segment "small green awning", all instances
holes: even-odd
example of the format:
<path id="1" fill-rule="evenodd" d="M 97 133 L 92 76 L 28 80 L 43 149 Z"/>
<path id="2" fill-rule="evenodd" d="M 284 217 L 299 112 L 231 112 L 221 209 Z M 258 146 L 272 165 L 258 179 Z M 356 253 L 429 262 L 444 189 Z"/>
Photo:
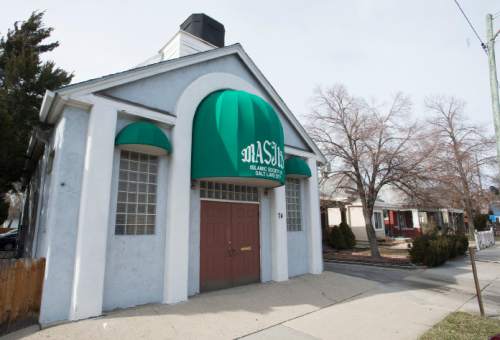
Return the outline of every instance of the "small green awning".
<path id="1" fill-rule="evenodd" d="M 118 145 L 122 148 L 127 150 L 155 155 L 165 155 L 171 152 L 171 144 L 164 132 L 154 124 L 146 121 L 138 121 L 130 124 L 124 127 L 118 134 L 115 139 L 115 145 Z"/>
<path id="2" fill-rule="evenodd" d="M 208 95 L 199 105 L 193 122 L 191 176 L 197 180 L 215 180 L 233 183 L 243 183 L 266 187 L 274 187 L 283 185 L 285 180 L 284 163 L 284 135 L 282 126 L 278 116 L 270 104 L 258 96 L 243 91 L 229 90 L 221 90 Z"/>
<path id="3" fill-rule="evenodd" d="M 295 177 L 300 178 L 311 177 L 311 171 L 305 160 L 301 158 L 297 157 L 291 157 L 285 160 L 285 168 L 286 176 L 289 177 Z"/>

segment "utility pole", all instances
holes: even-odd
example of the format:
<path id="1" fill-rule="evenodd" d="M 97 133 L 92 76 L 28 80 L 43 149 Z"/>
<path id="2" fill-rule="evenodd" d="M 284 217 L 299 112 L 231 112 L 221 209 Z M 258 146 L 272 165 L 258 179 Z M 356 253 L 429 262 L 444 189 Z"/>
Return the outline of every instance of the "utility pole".
<path id="1" fill-rule="evenodd" d="M 493 32 L 493 14 L 487 14 L 486 19 L 487 37 L 486 46 L 486 50 L 488 55 L 489 63 L 489 73 L 491 93 L 492 108 L 493 114 L 496 137 L 497 159 L 499 170 L 500 168 L 500 107 L 498 87 L 498 82 L 496 65 L 495 54 L 495 40 L 500 32 L 499 30 L 495 35 Z"/>

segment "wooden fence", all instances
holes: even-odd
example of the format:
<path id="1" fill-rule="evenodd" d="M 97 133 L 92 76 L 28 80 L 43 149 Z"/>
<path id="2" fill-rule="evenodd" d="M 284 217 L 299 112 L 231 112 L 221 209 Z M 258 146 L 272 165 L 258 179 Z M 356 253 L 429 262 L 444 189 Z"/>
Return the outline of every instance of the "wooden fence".
<path id="1" fill-rule="evenodd" d="M 4 334 L 29 325 L 37 323 L 40 307 L 42 293 L 45 264 L 45 259 L 18 259 L 0 260 L 0 335 Z"/>

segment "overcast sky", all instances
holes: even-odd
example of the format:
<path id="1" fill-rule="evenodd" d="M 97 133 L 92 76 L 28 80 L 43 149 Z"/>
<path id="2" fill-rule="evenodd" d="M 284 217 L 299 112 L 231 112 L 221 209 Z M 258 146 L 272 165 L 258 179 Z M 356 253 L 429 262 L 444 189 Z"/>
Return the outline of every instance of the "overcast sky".
<path id="1" fill-rule="evenodd" d="M 411 95 L 417 116 L 424 114 L 422 102 L 429 94 L 451 94 L 466 100 L 468 116 L 481 123 L 492 126 L 487 59 L 478 42 L 452 0 L 304 1 L 239 1 L 235 0 L 223 1 L 117 1 L 39 1 L 23 0 L 9 3 L 0 10 L 0 33 L 4 34 L 14 21 L 26 19 L 33 9 L 46 10 L 45 23 L 56 28 L 53 36 L 62 45 L 48 57 L 66 70 L 75 72 L 74 83 L 129 68 L 152 56 L 178 29 L 179 25 L 191 13 L 204 12 L 224 24 L 226 29 L 226 45 L 239 42 L 262 71 L 295 114 L 300 117 L 308 111 L 313 90 L 318 85 L 326 86 L 342 82 L 354 94 L 382 101 L 387 100 L 399 90 Z M 459 0 L 483 39 L 485 34 L 485 14 L 500 12 L 500 0 Z M 495 27 L 500 30 L 500 16 Z"/>

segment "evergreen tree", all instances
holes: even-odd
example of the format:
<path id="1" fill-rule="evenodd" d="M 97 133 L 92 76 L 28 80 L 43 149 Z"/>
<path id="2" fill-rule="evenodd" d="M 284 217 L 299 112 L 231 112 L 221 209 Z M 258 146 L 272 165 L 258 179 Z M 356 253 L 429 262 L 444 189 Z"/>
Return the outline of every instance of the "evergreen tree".
<path id="1" fill-rule="evenodd" d="M 0 196 L 10 189 L 13 182 L 20 180 L 25 161 L 25 157 L 31 132 L 40 125 L 38 115 L 45 91 L 55 89 L 70 83 L 73 75 L 55 66 L 53 61 L 42 61 L 40 57 L 43 53 L 50 52 L 60 45 L 56 42 L 45 43 L 54 29 L 43 25 L 43 12 L 33 12 L 27 20 L 22 22 L 15 22 L 13 29 L 9 29 L 5 36 L 0 37 Z M 5 219 L 6 209 L 0 206 L 0 223 Z"/>
<path id="2" fill-rule="evenodd" d="M 332 247 L 333 248 L 337 250 L 341 250 L 348 249 L 349 247 L 345 239 L 341 229 L 337 226 L 331 227 L 329 240 Z"/>
<path id="3" fill-rule="evenodd" d="M 343 222 L 341 222 L 339 226 L 339 228 L 343 235 L 345 241 L 348 248 L 351 249 L 356 245 L 356 241 L 355 236 L 350 227 L 347 223 Z"/>

